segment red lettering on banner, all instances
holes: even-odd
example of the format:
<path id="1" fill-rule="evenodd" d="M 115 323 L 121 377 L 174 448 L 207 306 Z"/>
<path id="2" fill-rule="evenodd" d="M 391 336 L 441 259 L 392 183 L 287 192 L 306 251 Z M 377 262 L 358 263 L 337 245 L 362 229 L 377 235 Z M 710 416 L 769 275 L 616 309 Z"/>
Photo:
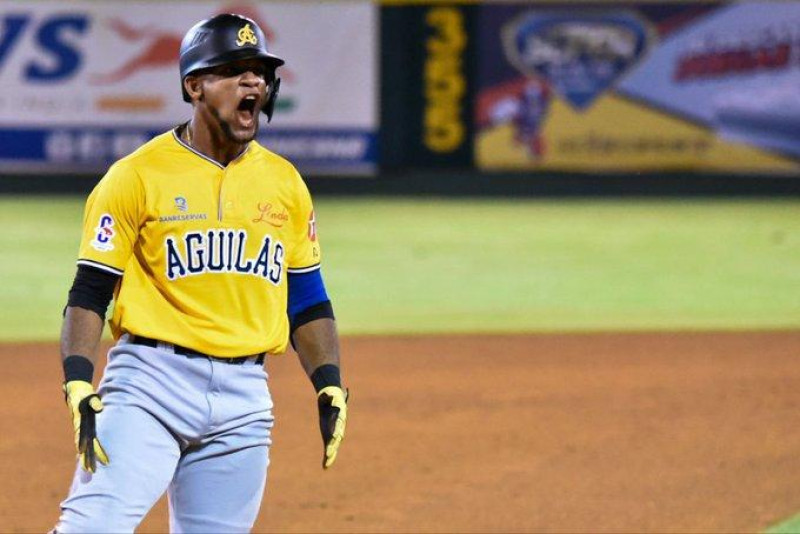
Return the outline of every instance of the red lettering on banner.
<path id="1" fill-rule="evenodd" d="M 680 59 L 673 77 L 677 82 L 684 82 L 696 79 L 718 78 L 723 76 L 754 72 L 760 70 L 771 70 L 787 68 L 790 62 L 791 50 L 791 44 L 787 42 L 782 42 L 771 46 L 757 46 L 749 47 L 742 45 L 734 49 L 729 49 L 706 51 L 685 55 Z"/>

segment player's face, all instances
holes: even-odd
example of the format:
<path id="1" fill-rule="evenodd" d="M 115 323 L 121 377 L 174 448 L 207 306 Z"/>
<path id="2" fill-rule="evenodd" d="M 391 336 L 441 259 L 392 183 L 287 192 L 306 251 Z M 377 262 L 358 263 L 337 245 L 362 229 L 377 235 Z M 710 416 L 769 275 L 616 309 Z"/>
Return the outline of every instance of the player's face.
<path id="1" fill-rule="evenodd" d="M 265 104 L 267 85 L 272 79 L 272 70 L 259 60 L 249 59 L 230 63 L 209 69 L 202 73 L 203 100 L 208 110 L 223 133 L 233 143 L 245 143 L 251 141 L 257 133 L 261 107 Z"/>

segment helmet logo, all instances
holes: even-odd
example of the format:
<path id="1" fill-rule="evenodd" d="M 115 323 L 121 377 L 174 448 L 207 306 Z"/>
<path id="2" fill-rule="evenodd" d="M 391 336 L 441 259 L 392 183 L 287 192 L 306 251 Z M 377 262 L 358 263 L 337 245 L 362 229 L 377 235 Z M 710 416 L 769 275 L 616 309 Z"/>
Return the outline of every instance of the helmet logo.
<path id="1" fill-rule="evenodd" d="M 249 23 L 247 23 L 238 31 L 236 45 L 240 47 L 246 44 L 257 45 L 258 41 L 256 36 Z"/>

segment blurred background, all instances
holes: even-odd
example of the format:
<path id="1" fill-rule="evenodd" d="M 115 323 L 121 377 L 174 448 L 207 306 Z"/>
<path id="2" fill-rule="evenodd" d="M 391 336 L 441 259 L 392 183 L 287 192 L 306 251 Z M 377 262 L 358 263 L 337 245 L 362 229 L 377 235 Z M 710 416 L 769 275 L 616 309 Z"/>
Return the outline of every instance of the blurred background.
<path id="1" fill-rule="evenodd" d="M 393 189 L 411 193 L 485 191 L 582 193 L 587 191 L 622 192 L 733 190 L 796 191 L 792 179 L 778 185 L 770 178 L 796 176 L 800 133 L 800 106 L 796 27 L 800 4 L 788 1 L 712 2 L 538 2 L 298 1 L 288 2 L 224 1 L 46 2 L 0 1 L 3 27 L 0 61 L 0 161 L 3 173 L 33 177 L 85 176 L 94 179 L 112 163 L 155 135 L 187 119 L 189 108 L 181 99 L 176 59 L 182 35 L 195 21 L 222 12 L 238 12 L 253 18 L 264 28 L 271 50 L 288 61 L 279 71 L 283 82 L 274 124 L 263 126 L 259 140 L 294 162 L 307 177 L 333 176 L 321 189 L 340 192 L 378 192 Z M 50 189 L 78 189 L 75 180 L 48 179 Z M 632 172 L 637 178 L 624 181 L 593 179 L 598 175 L 624 177 Z M 729 175 L 729 180 L 710 181 L 708 175 Z M 759 175 L 759 182 L 732 178 Z"/>
<path id="2" fill-rule="evenodd" d="M 315 196 L 327 271 L 344 333 L 603 330 L 800 327 L 800 204 L 800 2 L 636 2 L 188 1 L 0 1 L 0 196 L 2 301 L 1 339 L 56 339 L 61 309 L 72 277 L 84 198 L 110 164 L 154 136 L 188 119 L 191 109 L 181 98 L 176 56 L 183 33 L 196 21 L 221 12 L 238 12 L 255 19 L 265 31 L 271 51 L 286 59 L 277 110 L 271 125 L 262 124 L 259 141 L 296 163 Z"/>

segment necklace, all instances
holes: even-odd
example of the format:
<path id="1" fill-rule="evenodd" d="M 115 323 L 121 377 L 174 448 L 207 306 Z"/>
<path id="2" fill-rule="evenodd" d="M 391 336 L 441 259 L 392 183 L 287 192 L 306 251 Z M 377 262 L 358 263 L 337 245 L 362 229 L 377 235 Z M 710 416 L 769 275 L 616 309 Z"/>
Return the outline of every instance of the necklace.
<path id="1" fill-rule="evenodd" d="M 190 123 L 187 123 L 186 128 L 186 136 L 187 144 L 191 147 L 193 147 L 192 143 Z"/>

